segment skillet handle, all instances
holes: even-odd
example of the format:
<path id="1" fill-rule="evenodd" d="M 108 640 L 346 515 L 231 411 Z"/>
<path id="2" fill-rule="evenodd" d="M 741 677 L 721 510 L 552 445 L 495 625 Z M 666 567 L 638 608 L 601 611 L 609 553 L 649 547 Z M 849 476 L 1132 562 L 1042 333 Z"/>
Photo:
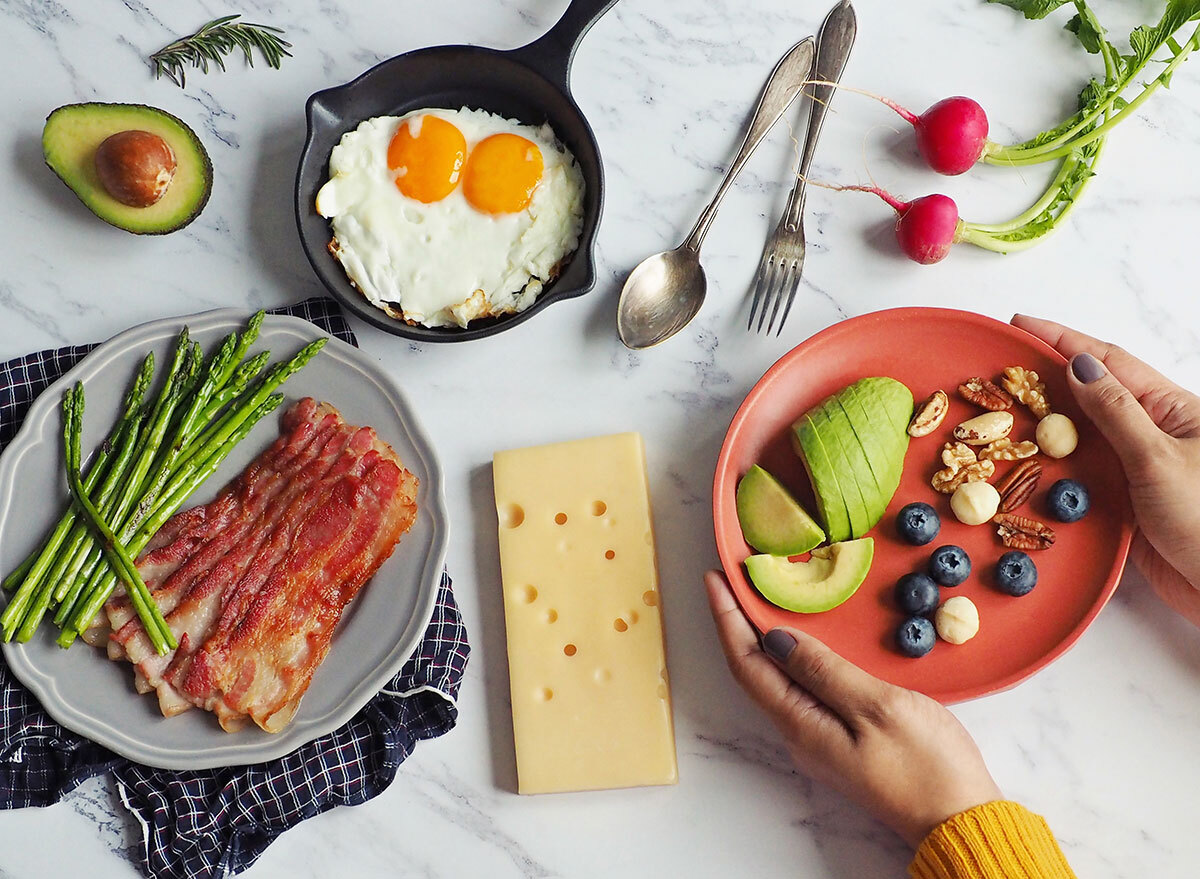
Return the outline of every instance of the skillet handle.
<path id="1" fill-rule="evenodd" d="M 567 9 L 559 20 L 546 34 L 525 46 L 511 51 L 513 55 L 548 78 L 552 82 L 569 92 L 569 79 L 571 64 L 576 50 L 583 37 L 596 21 L 615 4 L 617 0 L 571 0 Z"/>

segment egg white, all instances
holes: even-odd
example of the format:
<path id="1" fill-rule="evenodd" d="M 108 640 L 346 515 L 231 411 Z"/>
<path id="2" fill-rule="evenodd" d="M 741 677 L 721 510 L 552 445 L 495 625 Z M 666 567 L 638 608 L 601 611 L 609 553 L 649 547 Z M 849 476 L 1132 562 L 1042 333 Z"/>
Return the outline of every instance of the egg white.
<path id="1" fill-rule="evenodd" d="M 317 193 L 316 211 L 330 220 L 334 236 L 329 248 L 364 297 L 391 316 L 430 327 L 465 326 L 472 319 L 526 310 L 556 274 L 563 260 L 576 249 L 583 224 L 584 181 L 578 165 L 547 124 L 536 128 L 483 110 L 418 109 L 401 117 L 375 117 L 344 134 L 330 156 L 330 178 Z M 455 125 L 464 135 L 469 155 L 476 143 L 493 134 L 512 133 L 534 142 L 543 154 L 544 172 L 526 209 L 512 214 L 486 214 L 469 205 L 459 185 L 442 201 L 426 204 L 401 194 L 387 165 L 387 147 L 401 124 L 411 116 L 435 115 Z"/>

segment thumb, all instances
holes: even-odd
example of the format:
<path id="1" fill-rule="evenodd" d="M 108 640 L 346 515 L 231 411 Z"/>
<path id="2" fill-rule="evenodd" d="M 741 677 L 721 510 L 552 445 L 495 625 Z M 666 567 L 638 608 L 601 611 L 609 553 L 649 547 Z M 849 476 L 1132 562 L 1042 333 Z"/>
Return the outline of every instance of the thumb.
<path id="1" fill-rule="evenodd" d="M 1161 436 L 1160 430 L 1134 395 L 1094 355 L 1084 352 L 1075 355 L 1070 361 L 1069 384 L 1080 406 L 1113 447 L 1121 459 L 1127 474 L 1140 468 L 1153 458 L 1154 449 Z"/>
<path id="2" fill-rule="evenodd" d="M 779 664 L 792 680 L 835 713 L 852 729 L 860 729 L 863 720 L 880 715 L 880 704 L 890 686 L 842 657 L 816 638 L 796 629 L 775 628 L 763 637 L 763 650 Z"/>

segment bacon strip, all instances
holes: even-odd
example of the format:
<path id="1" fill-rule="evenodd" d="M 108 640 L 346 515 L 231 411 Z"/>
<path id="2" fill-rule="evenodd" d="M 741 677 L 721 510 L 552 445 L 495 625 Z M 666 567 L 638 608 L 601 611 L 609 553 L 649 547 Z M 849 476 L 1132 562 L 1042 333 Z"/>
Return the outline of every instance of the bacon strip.
<path id="1" fill-rule="evenodd" d="M 159 657 L 125 596 L 114 596 L 104 608 L 111 628 L 109 654 L 133 662 L 138 692 L 156 691 L 163 714 L 168 717 L 197 705 L 215 712 L 223 728 L 233 731 L 251 720 L 272 733 L 287 725 L 325 654 L 344 608 L 389 555 L 416 518 L 417 480 L 372 429 L 349 426 L 332 406 L 305 397 L 284 415 L 284 434 L 209 504 L 178 513 L 162 527 L 137 564 L 180 645 L 173 653 Z"/>

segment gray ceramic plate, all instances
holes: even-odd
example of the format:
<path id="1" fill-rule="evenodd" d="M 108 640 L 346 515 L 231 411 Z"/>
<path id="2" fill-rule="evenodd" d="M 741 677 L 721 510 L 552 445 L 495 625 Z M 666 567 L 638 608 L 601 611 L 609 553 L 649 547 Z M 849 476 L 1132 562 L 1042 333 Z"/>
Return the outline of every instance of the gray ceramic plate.
<path id="1" fill-rule="evenodd" d="M 388 560 L 347 609 L 326 660 L 316 673 L 291 725 L 273 736 L 254 727 L 232 734 L 222 732 L 211 713 L 193 710 L 171 719 L 161 717 L 154 696 L 138 696 L 132 687 L 132 669 L 79 642 L 67 651 L 54 645 L 57 628 L 46 622 L 28 644 L 3 644 L 7 665 L 58 722 L 132 760 L 166 769 L 195 769 L 254 763 L 279 757 L 336 728 L 352 717 L 399 669 L 414 652 L 432 614 L 447 546 L 448 520 L 443 493 L 443 475 L 432 447 L 401 390 L 372 360 L 351 346 L 332 338 L 321 353 L 284 385 L 285 406 L 259 423 L 186 506 L 208 501 L 277 436 L 280 413 L 294 399 L 307 395 L 331 402 L 353 424 L 372 425 L 420 480 L 418 519 Z M 115 419 L 121 399 L 142 357 L 150 349 L 163 364 L 183 323 L 208 352 L 220 337 L 243 326 L 250 313 L 229 309 L 153 322 L 128 330 L 99 347 L 35 401 L 20 431 L 0 458 L 0 570 L 9 571 L 31 552 L 57 519 L 67 500 L 61 457 L 61 395 L 67 385 L 81 379 L 85 386 L 84 450 L 95 448 Z M 267 316 L 255 351 L 270 348 L 274 360 L 288 356 L 322 334 L 313 324 L 293 317 Z"/>

